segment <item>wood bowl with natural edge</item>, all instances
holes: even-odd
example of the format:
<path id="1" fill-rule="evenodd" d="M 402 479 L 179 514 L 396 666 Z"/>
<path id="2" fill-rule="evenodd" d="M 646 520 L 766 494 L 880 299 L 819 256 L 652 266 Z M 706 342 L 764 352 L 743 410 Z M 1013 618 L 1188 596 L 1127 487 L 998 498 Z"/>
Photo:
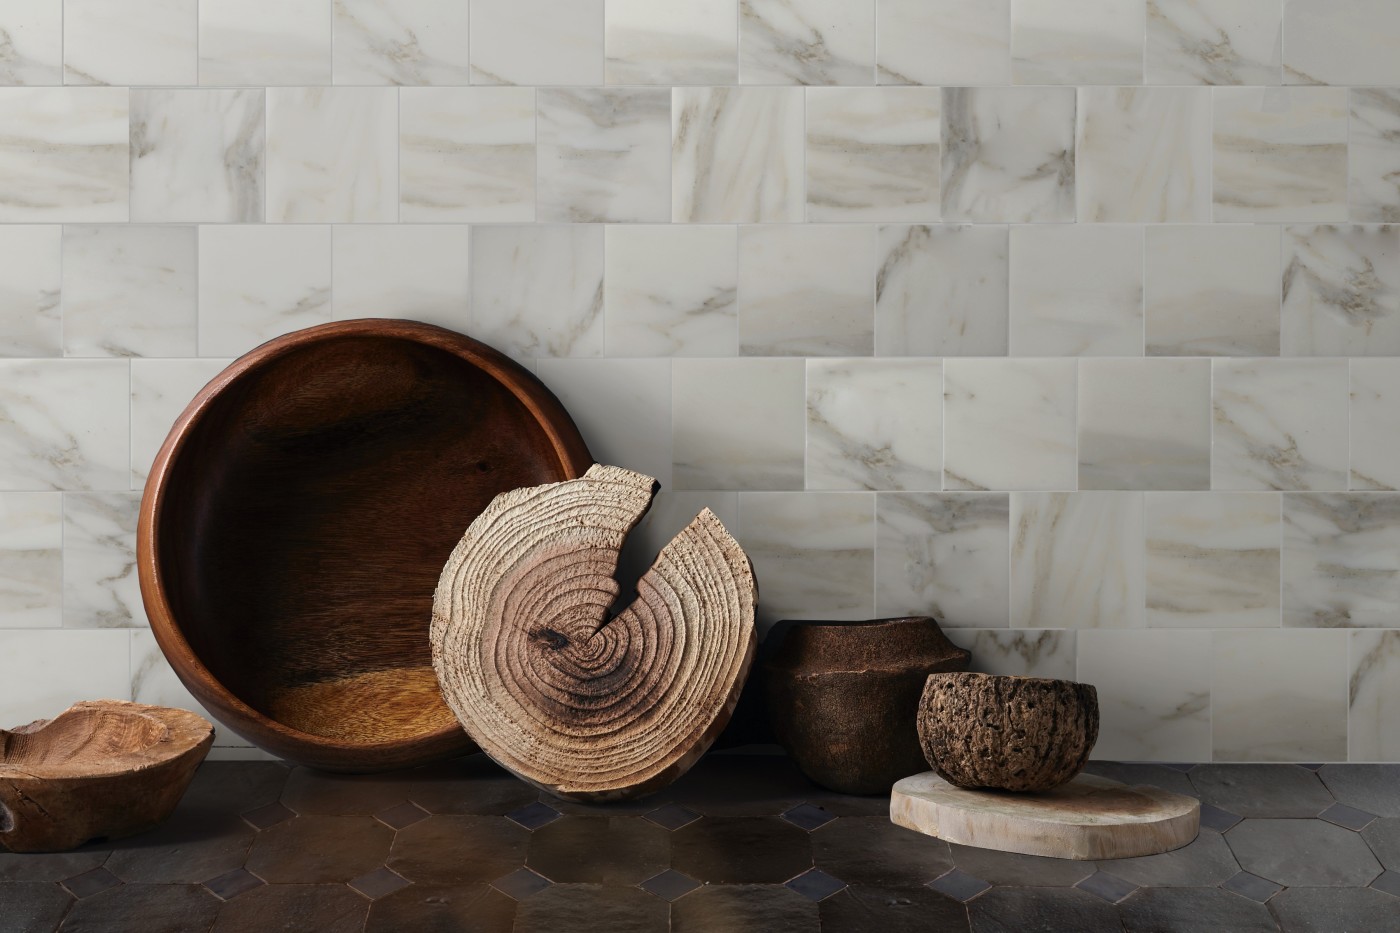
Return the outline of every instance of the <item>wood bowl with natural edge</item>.
<path id="1" fill-rule="evenodd" d="M 74 849 L 88 842 L 121 838 L 153 828 L 173 811 L 212 745 L 213 725 L 190 711 L 111 700 L 79 702 L 51 720 L 41 720 L 10 730 L 0 729 L 0 848 L 16 852 L 52 852 Z"/>
<path id="2" fill-rule="evenodd" d="M 154 461 L 142 500 L 138 530 L 138 565 L 143 599 L 156 640 L 184 685 L 213 716 L 249 741 L 281 757 L 320 769 L 364 772 L 407 767 L 466 754 L 475 748 L 443 700 L 433 670 L 428 633 L 437 578 L 462 533 L 499 492 L 581 476 L 593 459 L 564 407 L 536 377 L 501 353 L 462 334 L 412 321 L 365 319 L 321 325 L 275 338 L 238 359 L 201 390 L 178 419 Z"/>

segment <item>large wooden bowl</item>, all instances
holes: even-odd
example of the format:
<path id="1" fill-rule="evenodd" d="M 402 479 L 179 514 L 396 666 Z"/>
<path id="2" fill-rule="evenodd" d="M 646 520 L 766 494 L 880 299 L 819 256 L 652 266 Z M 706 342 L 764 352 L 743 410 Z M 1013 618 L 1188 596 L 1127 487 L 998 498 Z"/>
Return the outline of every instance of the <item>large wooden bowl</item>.
<path id="1" fill-rule="evenodd" d="M 154 462 L 142 502 L 138 533 L 138 562 L 143 598 L 157 642 L 188 689 L 216 718 L 257 745 L 290 760 L 330 770 L 369 771 L 414 765 L 469 752 L 474 748 L 438 692 L 428 637 L 434 590 L 443 564 L 471 522 L 500 491 L 577 477 L 593 462 L 583 440 L 559 401 L 529 372 L 491 348 L 459 334 L 421 323 L 372 319 L 322 325 L 274 339 L 237 360 L 199 393 L 177 421 Z"/>

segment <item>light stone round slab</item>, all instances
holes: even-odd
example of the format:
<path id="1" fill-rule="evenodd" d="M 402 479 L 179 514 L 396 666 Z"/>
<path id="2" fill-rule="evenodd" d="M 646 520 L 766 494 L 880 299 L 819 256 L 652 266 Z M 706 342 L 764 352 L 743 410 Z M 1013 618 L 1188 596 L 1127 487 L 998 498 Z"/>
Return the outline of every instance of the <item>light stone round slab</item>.
<path id="1" fill-rule="evenodd" d="M 957 788 L 930 771 L 902 779 L 894 785 L 891 797 L 891 821 L 898 825 L 957 844 L 1024 854 L 1082 860 L 1125 858 L 1162 853 L 1184 846 L 1195 838 L 1199 829 L 1199 801 L 1152 786 L 1132 786 L 1082 773 L 1066 784 L 1041 794 Z"/>

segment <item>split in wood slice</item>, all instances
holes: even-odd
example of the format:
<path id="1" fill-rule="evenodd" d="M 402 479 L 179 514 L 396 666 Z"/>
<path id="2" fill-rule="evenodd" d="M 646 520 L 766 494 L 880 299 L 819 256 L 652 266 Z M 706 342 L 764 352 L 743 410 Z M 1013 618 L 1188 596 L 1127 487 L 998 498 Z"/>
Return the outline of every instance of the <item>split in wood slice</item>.
<path id="1" fill-rule="evenodd" d="M 63 851 L 97 839 L 116 839 L 149 829 L 161 823 L 176 806 L 213 742 L 213 726 L 194 712 L 113 700 L 79 702 L 52 720 L 41 720 L 9 731 L 0 729 L 0 848 L 18 852 Z"/>
<path id="2" fill-rule="evenodd" d="M 515 490 L 498 496 L 470 526 L 447 562 L 436 591 L 431 630 L 434 666 L 446 701 L 474 741 L 497 762 L 530 783 L 564 798 L 597 801 L 638 797 L 671 783 L 697 761 L 729 720 L 750 667 L 755 647 L 754 611 L 758 593 L 749 559 L 711 511 L 704 510 L 664 548 L 637 585 L 637 598 L 617 616 L 610 613 L 620 589 L 615 577 L 618 556 L 626 537 L 648 510 L 657 485 L 652 478 L 617 467 L 595 465 L 580 479 Z"/>

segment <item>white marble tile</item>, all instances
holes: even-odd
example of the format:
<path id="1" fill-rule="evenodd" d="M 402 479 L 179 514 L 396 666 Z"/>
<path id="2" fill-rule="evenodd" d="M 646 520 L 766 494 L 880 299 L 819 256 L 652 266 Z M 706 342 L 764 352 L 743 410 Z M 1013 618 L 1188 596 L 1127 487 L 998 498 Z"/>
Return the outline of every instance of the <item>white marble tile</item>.
<path id="1" fill-rule="evenodd" d="M 966 85 L 996 85 L 1010 83 L 1010 0 L 877 0 L 877 79 L 879 84 Z"/>
<path id="2" fill-rule="evenodd" d="M 199 83 L 206 85 L 272 85 L 287 86 L 331 83 L 332 5 L 328 0 L 199 0 Z"/>
<path id="3" fill-rule="evenodd" d="M 129 633 L 125 631 L 0 630 L 0 681 L 7 686 L 0 698 L 0 722 L 8 729 L 40 719 L 50 719 L 80 700 L 105 699 L 130 700 L 129 659 Z"/>
<path id="4" fill-rule="evenodd" d="M 161 651 L 152 632 L 146 628 L 129 632 L 131 698 L 136 702 L 188 710 L 212 720 L 211 714 L 197 702 L 180 681 Z M 223 740 L 232 734 L 218 727 L 216 722 L 215 744 L 224 744 Z"/>
<path id="5" fill-rule="evenodd" d="M 739 494 L 740 524 L 739 540 L 751 560 L 763 595 L 757 610 L 761 636 L 781 619 L 808 619 L 846 621 L 871 619 L 874 613 L 875 497 L 872 493 L 745 492 Z"/>
<path id="6" fill-rule="evenodd" d="M 135 222 L 261 222 L 264 216 L 265 92 L 261 89 L 133 89 L 131 93 L 131 220 Z"/>
<path id="7" fill-rule="evenodd" d="M 1214 221 L 1342 221 L 1347 217 L 1347 90 L 1340 88 L 1221 88 L 1214 91 L 1214 143 L 1213 162 Z"/>
<path id="8" fill-rule="evenodd" d="M 875 299 L 875 350 L 880 356 L 1001 356 L 1007 353 L 1009 310 L 1008 230 L 1005 226 L 985 225 L 889 225 L 879 228 Z"/>
<path id="9" fill-rule="evenodd" d="M 653 498 L 651 508 L 628 536 L 619 559 L 618 579 L 626 595 L 638 580 L 652 565 L 661 549 L 666 545 L 705 508 L 713 511 L 731 535 L 738 536 L 739 530 L 738 492 L 699 491 L 677 492 L 663 489 Z"/>
<path id="10" fill-rule="evenodd" d="M 1147 493 L 1145 498 L 1147 623 L 1149 627 L 1176 628 L 1277 627 L 1281 624 L 1280 601 L 1280 497 L 1273 494 L 1241 493 Z"/>
<path id="11" fill-rule="evenodd" d="M 144 627 L 148 624 L 142 604 L 136 565 L 136 531 L 141 493 L 134 492 L 73 493 L 64 493 L 63 548 L 63 625 L 70 628 Z"/>
<path id="12" fill-rule="evenodd" d="M 1274 630 L 1220 631 L 1212 633 L 1212 714 L 1213 760 L 1225 762 L 1338 762 L 1346 759 L 1348 690 L 1347 633 Z"/>
<path id="13" fill-rule="evenodd" d="M 535 89 L 534 88 L 404 88 L 400 93 L 399 180 L 401 222 L 528 222 L 535 219 Z"/>
<path id="14" fill-rule="evenodd" d="M 1211 754 L 1211 635 L 1206 631 L 1083 631 L 1077 637 L 1077 680 L 1096 686 L 1100 713 L 1099 737 L 1094 750 L 1095 758 L 1135 761 L 1208 761 Z"/>
<path id="15" fill-rule="evenodd" d="M 1394 493 L 1302 493 L 1283 496 L 1283 621 L 1285 626 L 1323 628 L 1400 628 L 1400 497 Z"/>
<path id="16" fill-rule="evenodd" d="M 947 489 L 1046 490 L 1072 490 L 1077 488 L 1076 419 L 1077 366 L 1073 360 L 1043 359 L 948 359 L 944 365 L 944 482 Z"/>
<path id="17" fill-rule="evenodd" d="M 806 175 L 807 221 L 937 221 L 940 210 L 939 185 L 939 148 L 941 92 L 938 88 L 815 88 L 806 92 Z"/>
<path id="18" fill-rule="evenodd" d="M 1145 360 L 1085 360 L 1080 363 L 1078 424 L 1079 489 L 1205 490 L 1210 488 L 1211 439 L 1211 362 L 1203 359 L 1149 359 Z"/>
<path id="19" fill-rule="evenodd" d="M 0 125 L 6 128 L 0 139 L 0 223 L 49 222 L 125 222 L 128 218 L 129 175 L 128 89 L 127 88 L 0 88 Z"/>
<path id="20" fill-rule="evenodd" d="M 397 149 L 398 133 L 398 94 L 394 88 L 269 88 L 267 95 L 267 220 L 276 223 L 391 222 L 398 219 Z"/>
<path id="21" fill-rule="evenodd" d="M 876 590 L 876 615 L 883 617 L 906 615 L 932 615 L 946 628 L 1006 628 L 1009 608 L 1009 501 L 1005 494 L 969 493 L 893 493 L 877 495 Z"/>
<path id="22" fill-rule="evenodd" d="M 1211 489 L 1293 490 L 1335 490 L 1347 487 L 1348 453 L 1348 369 L 1346 360 L 1215 360 L 1213 372 L 1213 415 Z"/>
<path id="23" fill-rule="evenodd" d="M 64 83 L 71 85 L 191 85 L 197 83 L 197 0 L 62 0 Z"/>
<path id="24" fill-rule="evenodd" d="M 540 88 L 537 98 L 538 170 L 537 219 L 541 221 L 576 222 L 667 222 L 670 217 L 670 90 L 660 88 Z"/>
<path id="25" fill-rule="evenodd" d="M 60 355 L 62 347 L 60 304 L 62 227 L 57 225 L 2 225 L 0 229 L 0 357 L 43 357 Z"/>
<path id="26" fill-rule="evenodd" d="M 1290 226 L 1283 230 L 1282 351 L 1285 355 L 1343 356 L 1400 356 L 1400 226 Z"/>
<path id="27" fill-rule="evenodd" d="M 742 84 L 759 85 L 788 84 L 813 85 L 868 85 L 874 82 L 875 34 L 875 0 L 740 0 L 739 55 L 739 76 Z"/>
<path id="28" fill-rule="evenodd" d="M 333 316 L 336 320 L 372 317 L 420 320 L 465 333 L 470 330 L 469 229 L 466 225 L 336 225 L 332 232 Z"/>
<path id="29" fill-rule="evenodd" d="M 806 489 L 940 490 L 943 457 L 942 366 L 939 360 L 921 359 L 809 359 L 806 363 L 807 418 Z"/>
<path id="30" fill-rule="evenodd" d="M 1076 650 L 1077 632 L 1069 630 L 1023 629 L 949 629 L 946 633 L 954 643 L 969 650 L 972 654 L 970 670 L 992 674 L 1070 680 L 1076 679 Z"/>
<path id="31" fill-rule="evenodd" d="M 1079 90 L 1077 116 L 1076 167 L 1077 217 L 1080 222 L 1134 222 L 1159 223 L 1209 222 L 1211 218 L 1211 91 L 1203 88 L 1086 87 Z"/>
<path id="32" fill-rule="evenodd" d="M 672 410 L 671 361 L 663 359 L 539 359 L 538 376 L 557 395 L 578 426 L 592 454 L 597 462 L 622 466 L 655 478 L 665 490 L 672 488 Z"/>
<path id="33" fill-rule="evenodd" d="M 235 357 L 280 334 L 331 320 L 331 229 L 326 226 L 261 226 L 216 225 L 199 228 L 199 352 L 200 356 Z"/>
<path id="34" fill-rule="evenodd" d="M 720 360 L 678 359 L 673 362 L 673 431 L 674 481 L 676 489 L 801 490 L 804 479 L 805 411 L 804 362 L 796 359 L 742 359 Z"/>
<path id="35" fill-rule="evenodd" d="M 1143 352 L 1143 272 L 1144 230 L 1139 226 L 1074 225 L 1070 226 L 1016 226 L 1010 233 L 1010 348 L 1013 356 L 1140 356 Z"/>
<path id="36" fill-rule="evenodd" d="M 1162 85 L 1278 85 L 1281 81 L 1282 41 L 1282 0 L 1147 0 L 1147 24 L 1145 61 L 1146 83 Z"/>
<path id="37" fill-rule="evenodd" d="M 672 221 L 680 223 L 762 223 L 801 222 L 804 218 L 804 97 L 801 88 L 674 88 L 672 104 Z"/>
<path id="38" fill-rule="evenodd" d="M 132 359 L 130 383 L 131 437 L 131 488 L 138 491 L 143 486 L 155 457 L 177 418 L 198 392 L 232 361 L 227 359 Z"/>
<path id="39" fill-rule="evenodd" d="M 63 540 L 61 494 L 52 492 L 0 492 L 0 614 L 7 627 L 20 628 L 54 627 L 62 624 Z"/>
<path id="40" fill-rule="evenodd" d="M 1277 356 L 1280 346 L 1280 230 L 1275 226 L 1243 225 L 1153 225 L 1146 227 L 1144 296 L 1146 355 L 1153 356 Z"/>
<path id="41" fill-rule="evenodd" d="M 732 226 L 704 225 L 630 225 L 606 227 L 604 292 L 606 353 L 613 357 L 734 356 L 738 354 L 737 295 L 737 229 Z"/>
<path id="42" fill-rule="evenodd" d="M 464 85 L 469 83 L 468 53 L 469 45 L 469 4 L 428 0 L 335 0 L 333 30 L 333 75 L 335 84 L 370 85 Z"/>
<path id="43" fill-rule="evenodd" d="M 874 328 L 873 289 L 876 229 L 861 225 L 796 225 L 788 226 L 745 226 L 739 230 L 738 313 L 741 354 L 752 356 L 856 356 L 873 354 Z"/>
<path id="44" fill-rule="evenodd" d="M 127 488 L 129 448 L 128 361 L 115 359 L 85 360 L 0 360 L 0 490 L 111 490 Z"/>
<path id="45" fill-rule="evenodd" d="M 603 228 L 595 225 L 562 226 L 485 226 L 473 228 L 471 243 L 471 312 L 474 336 L 516 357 L 595 357 L 603 355 Z"/>
<path id="46" fill-rule="evenodd" d="M 1011 33 L 1012 79 L 1017 84 L 1043 84 L 1096 85 L 1141 84 L 1143 76 L 1145 5 L 1138 0 L 1011 0 Z"/>
<path id="47" fill-rule="evenodd" d="M 32 0 L 0 0 L 0 85 L 8 86 L 43 85 L 59 85 L 63 83 L 62 60 L 63 29 L 62 18 L 62 3 L 58 0 L 39 2 Z"/>
<path id="48" fill-rule="evenodd" d="M 1400 83 L 1400 7 L 1391 0 L 1350 0 L 1340 3 L 1333 0 L 1287 0 L 1284 5 L 1284 29 L 1286 36 L 1283 59 L 1285 82 L 1290 84 L 1383 85 Z"/>
<path id="49" fill-rule="evenodd" d="M 1400 759 L 1400 718 L 1392 715 L 1400 701 L 1400 631 L 1357 631 L 1349 633 L 1349 651 L 1350 674 L 1348 731 L 1349 740 L 1348 760 L 1356 762 L 1388 762 Z"/>
<path id="50" fill-rule="evenodd" d="M 604 82 L 604 0 L 471 0 L 470 66 L 473 84 L 565 85 L 596 85 Z"/>
<path id="51" fill-rule="evenodd" d="M 1400 490 L 1400 360 L 1393 359 L 1354 359 L 1350 361 L 1350 474 L 1349 487 L 1356 490 Z"/>
<path id="52" fill-rule="evenodd" d="M 196 351 L 197 247 L 195 226 L 101 226 L 66 226 L 63 235 L 62 307 L 65 356 L 192 356 Z"/>
<path id="53" fill-rule="evenodd" d="M 1026 628 L 1141 628 L 1144 623 L 1143 502 L 1141 494 L 1125 492 L 1012 492 L 1011 497 L 1011 626 Z"/>
<path id="54" fill-rule="evenodd" d="M 1075 91 L 1069 88 L 1039 87 L 944 88 L 943 89 L 941 147 L 942 220 L 988 223 L 1072 222 L 1075 218 Z"/>
<path id="55" fill-rule="evenodd" d="M 1372 222 L 1400 222 L 1400 88 L 1352 88 L 1349 93 L 1350 108 L 1349 137 L 1349 199 L 1350 217 L 1353 221 Z"/>
<path id="56" fill-rule="evenodd" d="M 604 5 L 606 41 L 606 79 L 609 84 L 640 85 L 704 85 L 737 83 L 737 56 L 738 4 L 732 0 L 611 0 Z"/>

